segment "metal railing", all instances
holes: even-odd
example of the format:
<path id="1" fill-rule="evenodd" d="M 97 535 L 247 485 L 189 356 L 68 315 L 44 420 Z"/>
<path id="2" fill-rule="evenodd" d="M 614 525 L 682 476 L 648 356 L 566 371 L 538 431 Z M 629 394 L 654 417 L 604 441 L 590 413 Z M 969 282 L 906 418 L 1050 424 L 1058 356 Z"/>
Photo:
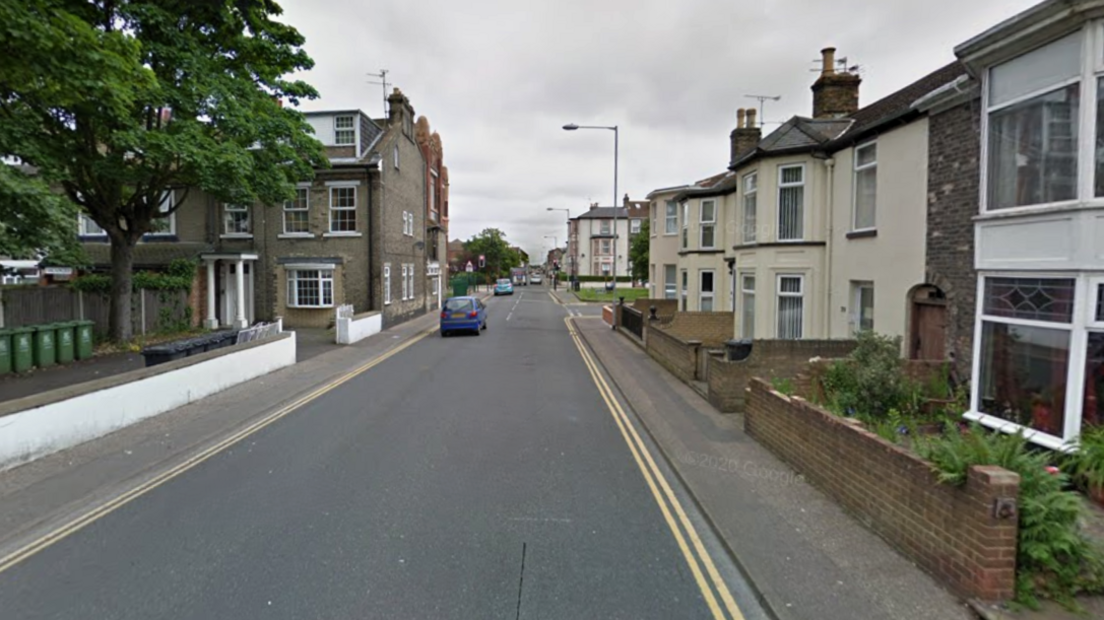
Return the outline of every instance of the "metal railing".
<path id="1" fill-rule="evenodd" d="M 644 321 L 643 313 L 630 306 L 621 305 L 621 326 L 630 332 L 634 334 L 639 338 L 643 339 Z"/>
<path id="2" fill-rule="evenodd" d="M 274 323 L 263 323 L 250 328 L 243 329 L 237 332 L 236 344 L 240 344 L 257 340 L 268 338 L 276 335 L 281 332 L 281 324 L 278 322 Z"/>

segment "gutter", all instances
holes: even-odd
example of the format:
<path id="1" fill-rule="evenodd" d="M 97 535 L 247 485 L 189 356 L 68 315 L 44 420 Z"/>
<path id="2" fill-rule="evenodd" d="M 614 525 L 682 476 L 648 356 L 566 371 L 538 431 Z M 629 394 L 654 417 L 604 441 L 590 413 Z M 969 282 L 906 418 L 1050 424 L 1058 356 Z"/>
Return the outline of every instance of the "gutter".
<path id="1" fill-rule="evenodd" d="M 832 157 L 823 161 L 827 174 L 827 196 L 828 230 L 826 248 L 826 294 L 827 301 L 824 314 L 826 339 L 832 339 L 832 327 L 831 318 L 833 305 L 832 266 L 834 262 L 832 252 L 834 236 L 834 169 L 835 161 Z"/>

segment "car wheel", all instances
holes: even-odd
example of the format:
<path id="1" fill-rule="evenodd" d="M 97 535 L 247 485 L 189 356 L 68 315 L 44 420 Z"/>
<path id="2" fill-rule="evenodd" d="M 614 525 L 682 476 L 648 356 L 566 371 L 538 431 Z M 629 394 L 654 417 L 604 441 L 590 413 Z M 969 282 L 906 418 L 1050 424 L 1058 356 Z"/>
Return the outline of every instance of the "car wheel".
<path id="1" fill-rule="evenodd" d="M 487 324 L 488 323 L 484 322 L 481 327 L 482 330 L 486 330 L 487 328 Z"/>
<path id="2" fill-rule="evenodd" d="M 476 329 L 475 331 L 475 335 L 478 336 L 482 335 L 481 334 L 481 330 L 480 329 Z"/>

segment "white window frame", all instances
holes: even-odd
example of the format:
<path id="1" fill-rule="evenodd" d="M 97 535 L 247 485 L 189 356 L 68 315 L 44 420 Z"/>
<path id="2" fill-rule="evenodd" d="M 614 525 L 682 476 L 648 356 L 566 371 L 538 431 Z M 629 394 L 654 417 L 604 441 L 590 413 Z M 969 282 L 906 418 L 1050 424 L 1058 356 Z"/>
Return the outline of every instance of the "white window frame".
<path id="1" fill-rule="evenodd" d="M 106 231 L 92 220 L 88 215 L 82 213 L 78 215 L 78 235 L 81 237 L 107 237 Z"/>
<path id="2" fill-rule="evenodd" d="M 963 417 L 1002 432 L 1015 432 L 1022 429 L 1025 438 L 1034 443 L 1056 450 L 1069 448 L 1079 433 L 1083 416 L 1085 367 L 1089 331 L 1101 331 L 1089 323 L 1086 307 L 1095 302 L 1095 291 L 1090 295 L 1089 284 L 1104 279 L 1088 277 L 1081 273 L 1004 271 L 998 272 L 984 271 L 978 273 L 972 368 L 973 387 L 971 391 L 970 410 Z M 983 352 L 983 334 L 985 321 L 996 323 L 1065 331 L 1070 334 L 1068 353 L 1063 435 L 1065 439 L 980 411 L 981 387 L 981 360 Z M 1070 323 L 1013 318 L 985 314 L 985 283 L 988 278 L 1074 279 L 1074 302 Z"/>
<path id="3" fill-rule="evenodd" d="M 678 284 L 679 286 L 677 264 L 663 264 L 663 271 L 664 299 L 678 300 Z M 672 279 L 668 282 L 667 277 L 669 274 L 673 274 Z M 669 266 L 671 269 L 667 270 Z"/>
<path id="4" fill-rule="evenodd" d="M 717 226 L 716 228 L 718 204 L 716 199 L 702 199 L 699 204 L 699 249 L 716 249 L 717 239 Z M 707 246 L 704 242 L 705 232 L 707 228 L 712 230 L 713 236 L 713 242 Z M 710 204 L 712 208 L 712 218 L 707 220 L 705 216 L 706 204 Z"/>
<path id="5" fill-rule="evenodd" d="M 658 234 L 658 205 L 653 201 L 650 206 L 650 237 L 656 237 Z"/>
<path id="6" fill-rule="evenodd" d="M 156 231 L 149 231 L 143 236 L 150 237 L 168 237 L 176 235 L 176 213 L 172 212 L 167 218 L 168 226 L 166 230 Z M 160 212 L 166 212 L 171 210 L 175 204 L 175 199 L 176 195 L 175 191 L 170 189 L 165 192 L 159 205 Z M 151 221 L 151 225 L 159 220 L 156 219 Z"/>
<path id="7" fill-rule="evenodd" d="M 1104 77 L 1104 22 L 1097 20 L 1085 24 L 1081 29 L 1081 71 L 1079 76 L 1055 82 L 1047 86 L 1021 95 L 996 105 L 990 105 L 991 73 L 1000 64 L 987 67 L 982 76 L 981 150 L 979 163 L 980 173 L 979 192 L 981 213 L 1007 215 L 1066 209 L 1072 205 L 1104 206 L 1104 196 L 1095 197 L 1097 80 Z M 1063 89 L 1074 83 L 1079 84 L 1079 117 L 1075 119 L 1074 132 L 1078 140 L 1076 169 L 1077 175 L 1076 190 L 1074 199 L 994 209 L 989 209 L 989 117 L 993 113 L 1043 95 Z M 1039 47 L 1079 33 L 1071 30 L 1025 52 L 1019 56 L 1030 53 Z"/>
<path id="8" fill-rule="evenodd" d="M 748 339 L 755 337 L 756 310 L 756 274 L 753 272 L 739 272 L 740 283 L 741 299 L 741 333 L 743 338 Z M 750 305 L 750 314 L 752 318 L 751 327 L 749 330 L 746 319 L 749 313 L 749 303 Z M 748 280 L 750 277 L 751 283 L 750 289 L 748 286 Z"/>
<path id="9" fill-rule="evenodd" d="M 672 200 L 665 201 L 665 221 L 664 236 L 671 236 L 679 234 L 678 220 L 679 210 L 678 203 Z"/>
<path id="10" fill-rule="evenodd" d="M 289 237 L 314 237 L 310 230 L 310 217 L 309 213 L 310 201 L 310 187 L 306 185 L 301 185 L 296 187 L 296 198 L 292 200 L 284 202 L 282 213 L 282 236 Z M 306 231 L 288 231 L 288 213 L 292 213 L 297 214 L 302 213 L 306 213 Z M 304 192 L 302 204 L 300 207 L 300 192 Z"/>
<path id="11" fill-rule="evenodd" d="M 354 236 L 359 235 L 359 226 L 357 210 L 358 196 L 358 189 L 357 185 L 349 184 L 347 185 L 332 185 L 328 187 L 328 196 L 329 200 L 328 209 L 328 234 L 331 236 L 338 236 L 345 235 Z M 335 221 L 334 217 L 335 211 L 353 211 L 353 218 L 354 230 L 350 231 L 342 230 L 335 230 L 334 225 Z M 335 206 L 334 193 L 340 190 L 352 190 L 352 206 Z"/>
<path id="12" fill-rule="evenodd" d="M 681 221 L 680 242 L 679 248 L 684 250 L 688 248 L 689 220 L 689 201 L 683 201 L 680 205 L 680 217 Z"/>
<path id="13" fill-rule="evenodd" d="M 688 295 L 688 269 L 684 268 L 680 270 L 679 297 L 680 311 L 687 311 Z"/>
<path id="14" fill-rule="evenodd" d="M 777 241 L 782 242 L 801 242 L 805 240 L 805 223 L 807 195 L 806 186 L 806 167 L 804 163 L 778 165 L 778 186 L 776 206 L 777 214 Z M 782 238 L 782 232 L 784 228 L 782 224 L 782 190 L 802 187 L 802 199 L 799 208 L 799 224 L 801 233 L 798 237 L 788 238 Z M 791 169 L 801 169 L 801 182 L 797 183 L 793 182 L 783 183 L 784 172 Z"/>
<path id="15" fill-rule="evenodd" d="M 862 294 L 864 289 L 871 290 L 872 300 L 875 293 L 874 281 L 852 281 L 852 300 L 854 311 L 852 314 L 852 331 L 856 333 L 862 330 Z M 875 321 L 873 316 L 870 317 L 872 332 L 875 328 Z M 876 305 L 874 305 L 871 310 L 876 312 Z"/>
<path id="16" fill-rule="evenodd" d="M 745 175 L 742 180 L 742 243 L 755 243 L 757 240 L 757 227 L 758 211 L 757 207 L 758 189 L 758 171 Z M 752 201 L 752 208 L 748 210 L 749 202 L 748 204 L 749 197 Z"/>
<path id="17" fill-rule="evenodd" d="M 805 274 L 795 273 L 777 273 L 776 278 L 776 338 L 783 339 L 781 332 L 782 298 L 798 298 L 802 299 L 801 306 L 800 333 L 796 338 L 784 338 L 798 340 L 805 338 L 805 329 L 808 312 L 807 304 L 805 304 L 806 297 L 805 293 L 806 289 L 805 285 L 806 281 Z M 784 292 L 782 285 L 783 280 L 791 278 L 797 279 L 800 283 L 800 292 Z"/>
<path id="18" fill-rule="evenodd" d="M 334 269 L 332 265 L 319 265 L 318 268 L 304 269 L 288 269 L 286 275 L 286 282 L 287 288 L 286 303 L 288 308 L 332 308 L 334 304 Z M 315 304 L 300 303 L 297 284 L 300 280 L 308 281 L 313 279 L 317 281 L 319 293 L 319 303 Z M 299 273 L 317 272 L 317 276 L 313 278 L 299 277 Z M 326 301 L 326 285 L 327 281 L 329 285 L 329 302 Z"/>
<path id="19" fill-rule="evenodd" d="M 400 153 L 398 143 L 393 146 L 393 165 L 394 169 L 400 169 Z"/>
<path id="20" fill-rule="evenodd" d="M 855 147 L 853 151 L 852 196 L 852 232 L 876 230 L 877 226 L 877 141 L 873 140 Z M 860 226 L 858 221 L 859 211 L 859 174 L 873 169 L 875 187 L 873 213 L 873 222 L 868 226 Z M 859 153 L 864 150 L 874 149 L 874 161 L 859 166 Z"/>
<path id="21" fill-rule="evenodd" d="M 334 143 L 335 146 L 355 146 L 357 134 L 356 119 L 356 115 L 336 115 L 333 117 Z M 351 133 L 350 141 L 339 141 L 338 136 L 345 132 Z M 340 121 L 348 120 L 350 126 L 346 127 L 339 127 Z"/>
<path id="22" fill-rule="evenodd" d="M 1104 276 L 1099 277 L 1089 277 L 1087 280 L 1087 293 L 1085 319 L 1087 327 L 1091 330 L 1104 330 L 1104 320 L 1097 320 L 1097 309 L 1098 291 L 1100 287 L 1104 287 Z M 1100 311 L 1104 315 L 1104 299 L 1100 304 Z"/>
<path id="23" fill-rule="evenodd" d="M 405 264 L 401 264 L 401 300 L 405 302 L 408 298 L 408 265 L 404 263 Z"/>
<path id="24" fill-rule="evenodd" d="M 607 219 L 603 219 L 599 221 L 599 234 L 604 235 L 608 235 L 612 234 L 611 229 L 611 221 Z"/>
<path id="25" fill-rule="evenodd" d="M 630 234 L 639 234 L 641 227 L 641 218 L 630 218 Z"/>
<path id="26" fill-rule="evenodd" d="M 227 203 L 223 203 L 223 231 L 222 238 L 240 238 L 247 239 L 253 237 L 252 228 L 252 216 L 250 207 L 246 205 L 242 205 Z M 231 230 L 230 227 L 232 221 L 231 214 L 240 214 L 245 213 L 245 232 L 237 230 Z"/>
<path id="27" fill-rule="evenodd" d="M 710 302 L 710 312 L 714 312 L 718 311 L 716 307 L 717 291 L 717 275 L 715 269 L 699 269 L 699 299 L 698 310 L 704 312 L 704 303 L 707 298 Z M 706 293 L 704 285 L 704 278 L 706 274 L 710 274 L 712 281 L 711 290 Z"/>
<path id="28" fill-rule="evenodd" d="M 437 186 L 439 177 L 437 171 L 431 169 L 430 171 L 431 175 L 428 194 L 429 204 L 429 208 L 428 212 L 435 223 L 439 218 L 438 214 L 439 212 L 437 202 Z"/>
<path id="29" fill-rule="evenodd" d="M 383 285 L 384 305 L 389 305 L 392 303 L 391 288 L 391 268 L 390 263 L 385 263 L 383 267 Z"/>
<path id="30" fill-rule="evenodd" d="M 415 264 L 411 263 L 413 264 L 408 264 L 408 300 L 414 300 L 416 296 L 415 293 L 415 272 L 416 274 Z"/>

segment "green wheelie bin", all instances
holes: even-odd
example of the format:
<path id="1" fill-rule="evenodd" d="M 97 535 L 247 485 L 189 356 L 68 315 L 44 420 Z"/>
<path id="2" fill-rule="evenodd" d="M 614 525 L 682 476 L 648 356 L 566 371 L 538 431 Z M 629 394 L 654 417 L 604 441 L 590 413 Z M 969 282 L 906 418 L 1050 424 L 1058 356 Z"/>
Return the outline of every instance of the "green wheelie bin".
<path id="1" fill-rule="evenodd" d="M 11 329 L 0 329 L 0 375 L 10 374 L 13 370 L 12 335 Z"/>
<path id="2" fill-rule="evenodd" d="M 57 350 L 56 341 L 57 329 L 55 324 L 34 325 L 34 362 L 37 367 L 43 368 L 55 365 L 57 362 Z"/>
<path id="3" fill-rule="evenodd" d="M 63 322 L 55 323 L 56 331 L 56 339 L 57 361 L 60 365 L 70 363 L 74 360 L 75 354 L 75 323 L 71 321 L 67 322 Z"/>
<path id="4" fill-rule="evenodd" d="M 11 329 L 12 337 L 12 348 L 11 353 L 13 366 L 13 370 L 18 373 L 25 372 L 31 369 L 33 365 L 33 338 L 35 330 L 33 327 L 21 327 Z"/>
<path id="5" fill-rule="evenodd" d="M 75 329 L 75 356 L 77 360 L 82 360 L 91 358 L 93 354 L 93 346 L 94 342 L 93 331 L 94 322 L 89 320 L 74 321 Z"/>

